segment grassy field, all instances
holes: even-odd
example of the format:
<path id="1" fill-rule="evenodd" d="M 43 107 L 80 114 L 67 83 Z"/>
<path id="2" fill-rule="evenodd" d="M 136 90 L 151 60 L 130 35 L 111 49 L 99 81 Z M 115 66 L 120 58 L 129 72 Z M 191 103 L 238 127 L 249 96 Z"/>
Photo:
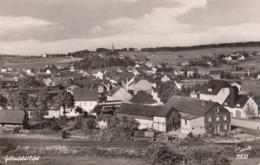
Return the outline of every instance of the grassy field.
<path id="1" fill-rule="evenodd" d="M 57 64 L 63 66 L 72 61 L 79 60 L 77 59 L 68 57 L 64 57 L 46 58 L 31 58 L 33 59 L 28 58 L 28 59 L 21 57 L 2 57 L 2 59 L 0 61 L 1 66 L 3 66 L 15 68 L 41 68 L 47 66 L 45 65 L 50 65 Z"/>

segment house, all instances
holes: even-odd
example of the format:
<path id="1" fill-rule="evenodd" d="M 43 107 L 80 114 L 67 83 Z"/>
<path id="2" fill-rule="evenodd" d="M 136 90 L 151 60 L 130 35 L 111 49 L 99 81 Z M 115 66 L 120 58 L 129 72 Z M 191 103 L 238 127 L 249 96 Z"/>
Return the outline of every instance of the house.
<path id="1" fill-rule="evenodd" d="M 99 69 L 92 71 L 91 73 L 95 78 L 100 79 L 102 80 L 104 77 L 104 72 L 103 74 L 102 70 L 97 70 Z"/>
<path id="2" fill-rule="evenodd" d="M 84 113 L 85 112 L 91 113 L 91 112 L 97 104 L 99 100 L 98 95 L 98 91 L 99 90 L 95 89 L 92 90 L 86 87 L 84 88 L 78 88 L 74 90 L 73 94 L 75 102 L 75 106 L 77 106 L 83 109 Z"/>
<path id="3" fill-rule="evenodd" d="M 56 108 L 52 107 L 51 108 L 47 110 L 47 114 L 43 116 L 45 119 L 60 118 L 58 117 L 65 115 L 63 114 L 62 113 L 62 112 L 60 108 Z"/>
<path id="4" fill-rule="evenodd" d="M 156 73 L 156 69 L 154 68 L 150 68 L 145 65 L 146 66 L 142 66 L 138 68 L 135 69 L 139 72 L 142 72 L 148 75 L 151 75 Z"/>
<path id="5" fill-rule="evenodd" d="M 212 70 L 214 71 L 210 71 L 209 76 L 210 77 L 213 79 L 221 79 L 223 77 L 224 73 L 223 71 L 217 70 Z"/>
<path id="6" fill-rule="evenodd" d="M 52 79 L 50 78 L 45 78 L 47 79 L 43 79 L 43 83 L 47 86 L 52 86 Z"/>
<path id="7" fill-rule="evenodd" d="M 208 83 L 202 86 L 200 91 L 199 98 L 199 99 L 207 101 L 210 101 L 217 102 L 222 105 L 230 93 L 230 84 L 225 81 L 219 80 L 210 80 Z"/>
<path id="8" fill-rule="evenodd" d="M 258 106 L 257 104 L 251 96 L 243 95 L 239 95 L 239 91 L 237 87 L 233 86 L 234 87 L 231 87 L 229 96 L 228 96 L 223 105 L 228 110 L 229 110 L 233 117 L 238 118 L 251 118 L 257 116 L 258 116 Z"/>
<path id="9" fill-rule="evenodd" d="M 231 87 L 232 86 L 236 86 L 237 87 L 239 92 L 243 91 L 242 90 L 242 82 L 240 81 L 234 81 L 230 82 Z"/>
<path id="10" fill-rule="evenodd" d="M 136 81 L 133 85 L 133 90 L 135 94 L 139 91 L 146 91 L 147 93 L 151 93 L 153 87 L 156 87 L 156 84 L 154 83 L 152 83 L 145 79 L 140 79 Z"/>
<path id="11" fill-rule="evenodd" d="M 80 87 L 76 85 L 69 85 L 65 87 L 66 91 L 72 94 L 73 94 L 74 90 Z"/>
<path id="12" fill-rule="evenodd" d="M 161 78 L 161 82 L 169 82 L 170 81 L 170 77 L 166 76 L 168 75 L 163 75 Z"/>
<path id="13" fill-rule="evenodd" d="M 43 54 L 42 56 L 43 58 L 47 58 L 49 56 L 47 54 Z"/>
<path id="14" fill-rule="evenodd" d="M 228 57 L 224 57 L 223 60 L 229 61 L 233 60 L 231 56 L 226 56 Z"/>
<path id="15" fill-rule="evenodd" d="M 247 59 L 242 55 L 237 59 L 241 61 Z"/>
<path id="16" fill-rule="evenodd" d="M 190 132 L 194 135 L 213 134 L 227 133 L 230 131 L 231 127 L 231 117 L 230 112 L 217 102 L 210 102 L 196 99 L 187 97 L 177 96 L 173 96 L 166 102 L 165 106 L 172 107 L 180 113 L 181 117 L 181 132 L 185 134 L 189 134 Z"/>
<path id="17" fill-rule="evenodd" d="M 144 91 L 138 91 L 137 94 L 133 95 L 133 97 L 130 101 L 130 102 L 135 103 L 149 105 L 153 105 L 157 103 L 157 101 L 153 99 L 153 96 L 149 94 Z"/>
<path id="18" fill-rule="evenodd" d="M 110 93 L 107 96 L 107 100 L 109 101 L 116 100 L 120 100 L 125 103 L 126 103 L 130 102 L 128 101 L 132 99 L 132 95 L 122 87 L 120 86 L 119 86 L 115 88 L 108 92 Z"/>
<path id="19" fill-rule="evenodd" d="M 151 106 L 139 104 L 130 104 L 122 103 L 118 109 L 116 111 L 116 116 L 125 116 L 132 117 L 141 124 L 137 127 L 140 129 L 153 129 L 157 131 L 164 132 L 168 132 L 179 127 L 180 117 L 179 113 L 173 108 L 172 107 L 160 106 Z"/>
<path id="20" fill-rule="evenodd" d="M 196 77 L 198 74 L 198 69 L 196 68 L 188 68 L 186 69 L 187 75 L 187 77 Z"/>
<path id="21" fill-rule="evenodd" d="M 0 125 L 3 127 L 18 127 L 16 126 L 20 127 L 23 127 L 24 123 L 25 116 L 25 112 L 21 110 L 0 110 Z"/>
<path id="22" fill-rule="evenodd" d="M 187 60 L 186 62 L 182 62 L 181 65 L 182 66 L 189 66 L 190 64 Z"/>

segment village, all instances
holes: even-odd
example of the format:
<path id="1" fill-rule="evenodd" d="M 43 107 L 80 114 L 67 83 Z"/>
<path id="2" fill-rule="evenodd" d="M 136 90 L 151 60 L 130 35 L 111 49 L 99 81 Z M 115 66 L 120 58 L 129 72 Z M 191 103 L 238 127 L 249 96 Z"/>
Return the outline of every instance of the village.
<path id="1" fill-rule="evenodd" d="M 257 140 L 260 135 L 259 111 L 259 105 L 251 91 L 245 91 L 241 79 L 248 79 L 258 81 L 259 77 L 255 74 L 250 74 L 248 70 L 244 75 L 232 75 L 224 70 L 209 70 L 208 74 L 200 73 L 198 69 L 188 61 L 184 62 L 173 67 L 166 63 L 154 63 L 147 58 L 135 56 L 135 58 L 121 55 L 121 51 L 112 49 L 99 52 L 88 52 L 80 55 L 80 60 L 70 62 L 63 66 L 53 64 L 40 68 L 21 68 L 1 67 L 1 107 L 0 116 L 1 132 L 14 137 L 18 134 L 32 136 L 37 134 L 48 137 L 53 133 L 55 137 L 70 138 L 107 141 L 154 141 L 161 135 L 173 139 L 184 140 L 188 138 L 200 138 L 205 141 L 218 142 L 233 142 L 251 140 Z M 238 53 L 222 56 L 220 61 L 216 60 L 220 57 L 207 58 L 208 69 L 217 63 L 229 61 L 229 57 L 237 56 L 234 60 L 245 60 L 244 56 Z M 39 57 L 43 59 L 54 58 L 50 55 L 45 54 Z M 78 55 L 73 53 L 69 54 L 72 58 Z M 250 58 L 249 54 L 245 57 Z"/>

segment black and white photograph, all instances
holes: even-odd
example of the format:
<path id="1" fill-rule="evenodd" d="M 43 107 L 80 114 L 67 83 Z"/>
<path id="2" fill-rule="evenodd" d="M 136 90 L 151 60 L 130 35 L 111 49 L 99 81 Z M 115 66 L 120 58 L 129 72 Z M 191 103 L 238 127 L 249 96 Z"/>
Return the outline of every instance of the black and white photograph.
<path id="1" fill-rule="evenodd" d="M 260 15 L 260 0 L 0 0 L 0 165 L 205 165 L 260 165 Z"/>

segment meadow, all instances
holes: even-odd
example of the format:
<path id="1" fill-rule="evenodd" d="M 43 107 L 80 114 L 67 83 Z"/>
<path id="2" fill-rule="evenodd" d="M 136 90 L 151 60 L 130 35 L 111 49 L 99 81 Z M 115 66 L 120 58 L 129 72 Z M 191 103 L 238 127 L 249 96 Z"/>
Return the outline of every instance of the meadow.
<path id="1" fill-rule="evenodd" d="M 255 52 L 260 52 L 260 47 L 239 47 L 237 48 L 212 48 L 208 49 L 192 50 L 182 51 L 162 52 L 140 52 L 140 54 L 144 54 L 145 55 L 152 61 L 157 63 L 160 62 L 166 62 L 175 65 L 178 63 L 183 62 L 196 58 L 200 58 L 203 56 L 209 56 L 211 57 L 215 55 L 216 54 L 227 54 L 242 51 L 250 52 L 257 51 Z M 179 57 L 181 54 L 182 58 Z M 259 60 L 260 62 L 260 57 Z"/>
<path id="2" fill-rule="evenodd" d="M 57 64 L 61 66 L 65 66 L 68 63 L 72 61 L 78 60 L 79 59 L 68 57 L 63 57 L 45 58 L 33 58 L 15 57 L 11 57 L 5 56 L 7 57 L 2 57 L 0 61 L 1 66 L 9 67 L 14 68 L 27 68 L 25 69 L 34 68 L 42 68 L 46 66 L 47 65 L 52 66 L 50 65 Z"/>

